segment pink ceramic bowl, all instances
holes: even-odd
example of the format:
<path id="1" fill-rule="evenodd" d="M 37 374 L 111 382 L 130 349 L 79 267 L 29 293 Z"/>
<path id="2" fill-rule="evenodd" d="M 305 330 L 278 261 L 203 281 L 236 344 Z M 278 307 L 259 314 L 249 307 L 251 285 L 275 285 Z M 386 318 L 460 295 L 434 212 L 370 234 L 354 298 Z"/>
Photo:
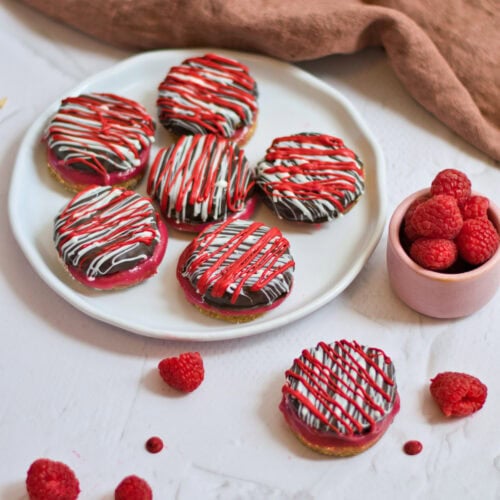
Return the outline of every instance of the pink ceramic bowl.
<path id="1" fill-rule="evenodd" d="M 400 237 L 400 229 L 406 212 L 411 203 L 417 198 L 427 193 L 429 189 L 424 189 L 413 194 L 405 199 L 395 210 L 389 224 L 387 250 L 387 265 L 390 283 L 393 289 L 403 302 L 418 312 L 431 317 L 440 318 L 457 318 L 469 315 L 480 309 L 495 295 L 500 283 L 500 247 L 496 252 L 494 256 L 482 265 L 472 270 L 455 274 L 450 274 L 426 270 L 414 262 L 407 254 L 401 244 Z M 489 218 L 499 231 L 500 225 L 500 209 L 490 201 Z"/>

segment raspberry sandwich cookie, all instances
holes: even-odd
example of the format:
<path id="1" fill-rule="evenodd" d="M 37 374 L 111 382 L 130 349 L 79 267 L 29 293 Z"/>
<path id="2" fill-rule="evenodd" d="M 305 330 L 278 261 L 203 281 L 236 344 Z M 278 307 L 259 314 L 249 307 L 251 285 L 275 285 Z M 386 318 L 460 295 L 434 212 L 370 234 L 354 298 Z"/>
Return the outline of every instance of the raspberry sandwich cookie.
<path id="1" fill-rule="evenodd" d="M 57 180 L 70 190 L 79 191 L 90 185 L 109 185 L 125 187 L 133 187 L 142 177 L 147 166 L 151 145 L 154 141 L 155 124 L 143 106 L 134 101 L 113 94 L 99 93 L 92 93 L 64 99 L 58 111 L 51 120 L 46 130 L 44 138 L 47 146 L 49 170 Z"/>
<path id="2" fill-rule="evenodd" d="M 363 193 L 365 188 L 363 164 L 355 153 L 344 145 L 342 140 L 328 135 L 316 133 L 300 133 L 294 135 L 276 138 L 267 150 L 265 157 L 256 167 L 257 184 L 264 196 L 264 200 L 279 218 L 297 222 L 318 223 L 329 221 L 349 211 Z"/>
<path id="3" fill-rule="evenodd" d="M 56 249 L 63 263 L 73 278 L 91 288 L 104 290 L 132 286 L 155 274 L 165 252 L 167 244 L 167 231 L 165 226 L 150 200 L 134 192 L 118 188 L 99 186 L 93 186 L 77 194 L 59 214 L 55 219 L 54 238 Z"/>
<path id="4" fill-rule="evenodd" d="M 255 127 L 258 111 L 257 98 L 258 94 L 256 82 L 250 75 L 247 67 L 233 59 L 213 54 L 207 54 L 203 56 L 186 59 L 182 64 L 172 67 L 164 80 L 159 86 L 159 93 L 157 101 L 160 122 L 175 135 L 181 135 L 198 133 L 203 134 L 211 133 L 232 140 L 242 145 L 248 141 Z"/>
<path id="5" fill-rule="evenodd" d="M 290 293 L 293 281 L 294 261 L 289 251 L 289 243 L 277 228 L 268 227 L 258 222 L 242 220 L 233 220 L 209 226 L 192 241 L 180 256 L 177 269 L 177 277 L 185 293 L 187 300 L 207 315 L 232 322 L 243 322 L 250 321 L 279 305 Z"/>
<path id="6" fill-rule="evenodd" d="M 395 376 L 395 369 L 390 359 L 382 350 L 360 345 L 354 341 L 341 340 L 329 345 L 321 341 L 316 347 L 304 351 L 285 374 L 287 380 L 282 390 L 283 394 L 280 409 L 292 431 L 302 443 L 316 451 L 327 455 L 344 456 L 356 455 L 376 443 L 382 436 L 392 422 L 400 407 Z"/>
<path id="7" fill-rule="evenodd" d="M 232 218 L 249 218 L 253 212 L 256 204 L 256 197 L 251 195 L 255 184 L 253 173 L 243 152 L 236 143 L 212 134 L 204 135 L 196 134 L 189 136 L 183 136 L 171 147 L 161 149 L 153 162 L 148 179 L 148 192 L 157 203 L 161 212 L 169 223 L 179 230 L 198 232 L 209 224 Z"/>

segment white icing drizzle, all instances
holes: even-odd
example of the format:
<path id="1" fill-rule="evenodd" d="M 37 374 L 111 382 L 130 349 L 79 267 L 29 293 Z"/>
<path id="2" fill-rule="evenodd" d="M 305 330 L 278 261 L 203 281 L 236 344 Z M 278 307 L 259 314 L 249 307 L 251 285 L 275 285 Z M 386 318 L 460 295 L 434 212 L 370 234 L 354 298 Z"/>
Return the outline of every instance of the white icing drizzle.
<path id="1" fill-rule="evenodd" d="M 48 147 L 64 160 L 66 165 L 85 165 L 98 171 L 109 170 L 106 164 L 118 171 L 127 171 L 141 164 L 140 154 L 154 142 L 154 123 L 143 106 L 133 101 L 113 94 L 91 93 L 75 97 L 64 99 L 58 111 L 51 120 L 45 133 Z"/>
<path id="2" fill-rule="evenodd" d="M 187 279 L 200 295 L 204 296 L 208 291 L 214 295 L 221 295 L 221 292 L 233 295 L 234 301 L 240 296 L 246 296 L 251 301 L 252 292 L 257 290 L 263 293 L 268 304 L 272 304 L 280 297 L 289 293 L 293 280 L 294 261 L 288 250 L 288 242 L 277 228 L 270 228 L 260 223 L 244 220 L 234 220 L 211 225 L 198 235 L 192 244 L 192 251 L 184 264 L 182 274 Z M 223 290 L 214 291 L 222 286 Z"/>
<path id="3" fill-rule="evenodd" d="M 255 82 L 250 76 L 246 67 L 232 59 L 210 54 L 204 56 L 187 59 L 181 65 L 172 67 L 166 78 L 159 86 L 158 104 L 160 121 L 168 128 L 182 130 L 186 133 L 214 133 L 227 138 L 233 137 L 238 129 L 253 124 L 257 108 L 256 98 L 257 90 Z"/>
<path id="4" fill-rule="evenodd" d="M 161 149 L 153 163 L 148 180 L 148 193 L 157 201 L 164 216 L 182 223 L 216 221 L 225 219 L 229 212 L 237 212 L 243 210 L 245 203 L 254 184 L 252 172 L 243 151 L 234 143 L 214 135 L 203 135 L 183 136 L 171 147 Z"/>
<path id="5" fill-rule="evenodd" d="M 154 249 L 160 238 L 160 233 L 157 225 L 155 209 L 148 199 L 134 192 L 112 187 L 92 187 L 78 194 L 64 207 L 55 220 L 54 239 L 57 251 L 65 263 L 83 271 L 89 279 L 114 273 L 117 267 L 130 269 L 149 258 L 150 254 L 140 250 L 146 246 Z"/>
<path id="6" fill-rule="evenodd" d="M 354 203 L 364 191 L 364 174 L 362 162 L 340 139 L 317 133 L 301 133 L 286 137 L 275 139 L 272 145 L 267 151 L 265 159 L 258 164 L 256 170 L 257 183 L 279 216 L 293 220 L 312 222 L 332 220 L 340 215 Z"/>
<path id="7" fill-rule="evenodd" d="M 363 346 L 356 343 L 344 340 L 328 345 L 320 342 L 316 347 L 303 352 L 286 374 L 288 385 L 286 389 L 299 418 L 312 428 L 323 431 L 330 431 L 334 429 L 341 434 L 361 434 L 370 430 L 372 423 L 382 420 L 393 408 L 397 393 L 394 366 L 388 357 L 380 350 Z"/>

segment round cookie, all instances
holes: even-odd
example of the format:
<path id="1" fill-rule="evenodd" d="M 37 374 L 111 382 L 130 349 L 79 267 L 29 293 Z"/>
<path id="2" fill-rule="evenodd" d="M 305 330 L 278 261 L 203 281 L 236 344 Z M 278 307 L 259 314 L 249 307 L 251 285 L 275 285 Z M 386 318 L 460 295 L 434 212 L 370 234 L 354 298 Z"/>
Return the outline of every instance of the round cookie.
<path id="1" fill-rule="evenodd" d="M 46 129 L 44 136 L 47 148 L 49 172 L 70 191 L 80 191 L 90 185 L 109 185 L 125 187 L 132 187 L 141 179 L 147 166 L 151 145 L 154 141 L 155 125 L 152 119 L 143 106 L 134 101 L 110 93 L 92 93 L 64 99 L 57 113 L 53 116 Z"/>
<path id="2" fill-rule="evenodd" d="M 73 278 L 91 288 L 103 290 L 127 287 L 137 284 L 156 273 L 158 267 L 164 256 L 168 239 L 166 227 L 149 199 L 134 192 L 119 188 L 104 186 L 92 186 L 77 194 L 61 211 L 55 219 L 54 228 L 54 239 L 56 250 L 64 265 Z"/>
<path id="3" fill-rule="evenodd" d="M 279 218 L 294 221 L 310 223 L 319 223 L 329 221 L 349 211 L 365 190 L 363 164 L 354 152 L 345 146 L 341 139 L 324 134 L 314 133 L 300 133 L 294 135 L 276 138 L 267 150 L 265 157 L 258 165 L 256 171 L 257 184 L 261 191 L 265 202 L 276 214 Z"/>
<path id="4" fill-rule="evenodd" d="M 254 177 L 247 158 L 237 144 L 212 134 L 204 135 L 197 134 L 189 136 L 183 136 L 173 145 L 158 152 L 149 173 L 147 189 L 149 194 L 157 203 L 162 214 L 171 225 L 180 230 L 198 232 L 211 223 L 222 221 L 231 218 L 249 218 L 253 213 L 256 203 L 256 197 L 251 195 L 255 184 Z"/>
<path id="5" fill-rule="evenodd" d="M 177 270 L 177 277 L 189 302 L 208 315 L 232 322 L 244 322 L 252 320 L 280 304 L 290 293 L 293 282 L 294 261 L 289 251 L 289 243 L 277 228 L 270 228 L 259 222 L 243 220 L 231 220 L 209 226 L 188 245 L 179 258 Z"/>
<path id="6" fill-rule="evenodd" d="M 303 444 L 316 451 L 327 455 L 342 456 L 356 455 L 367 449 L 379 440 L 392 422 L 399 409 L 400 404 L 395 377 L 395 369 L 389 357 L 380 349 L 360 345 L 354 341 L 341 340 L 330 344 L 321 342 L 314 348 L 304 350 L 299 358 L 294 360 L 292 367 L 286 371 L 286 382 L 282 390 L 283 394 L 280 409 L 292 431 Z"/>
<path id="7" fill-rule="evenodd" d="M 245 144 L 252 134 L 256 124 L 258 109 L 257 100 L 258 92 L 256 82 L 251 76 L 247 67 L 233 59 L 214 54 L 207 54 L 200 57 L 192 57 L 171 68 L 163 82 L 159 86 L 159 92 L 157 102 L 160 123 L 175 135 L 193 134 L 197 133 L 204 134 L 212 133 L 234 141 L 241 145 Z"/>

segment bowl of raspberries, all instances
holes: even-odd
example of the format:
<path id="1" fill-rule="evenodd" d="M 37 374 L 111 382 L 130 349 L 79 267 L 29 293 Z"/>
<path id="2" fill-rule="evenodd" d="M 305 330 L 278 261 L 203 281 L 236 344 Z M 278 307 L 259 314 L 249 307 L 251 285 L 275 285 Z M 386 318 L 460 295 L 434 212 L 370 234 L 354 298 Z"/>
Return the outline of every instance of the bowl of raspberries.
<path id="1" fill-rule="evenodd" d="M 418 312 L 436 318 L 457 318 L 469 315 L 483 307 L 495 295 L 500 283 L 500 209 L 488 198 L 473 191 L 470 180 L 464 173 L 454 169 L 445 169 L 437 174 L 429 188 L 418 191 L 407 198 L 397 207 L 389 223 L 387 251 L 387 263 L 389 278 L 392 288 L 402 301 Z"/>

